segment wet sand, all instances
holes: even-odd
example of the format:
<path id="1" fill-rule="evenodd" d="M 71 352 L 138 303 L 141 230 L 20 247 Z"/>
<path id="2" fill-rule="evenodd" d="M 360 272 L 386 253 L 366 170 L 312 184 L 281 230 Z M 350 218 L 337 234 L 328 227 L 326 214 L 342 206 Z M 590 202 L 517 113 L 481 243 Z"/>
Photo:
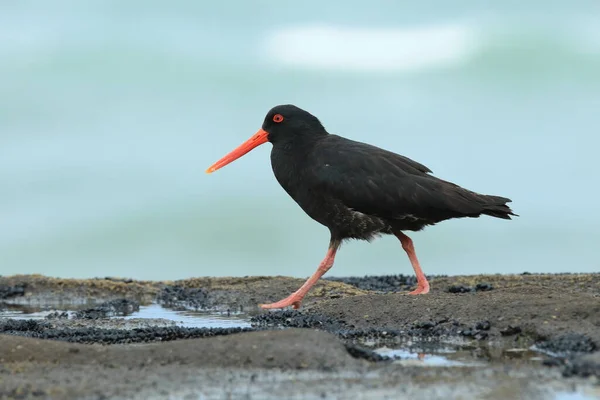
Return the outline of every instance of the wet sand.
<path id="1" fill-rule="evenodd" d="M 404 398 L 511 398 L 544 399 L 578 391 L 588 398 L 600 397 L 600 274 L 527 275 L 434 277 L 430 295 L 409 296 L 404 293 L 415 282 L 405 276 L 349 278 L 322 281 L 307 299 L 301 311 L 264 312 L 255 307 L 257 303 L 277 300 L 298 287 L 303 280 L 281 277 L 202 278 L 171 282 L 143 282 L 115 279 L 70 280 L 33 276 L 0 277 L 0 303 L 54 306 L 55 310 L 72 310 L 74 304 L 87 305 L 84 311 L 65 319 L 58 314 L 41 321 L 0 319 L 0 398 L 199 398 Z M 119 319 L 120 313 L 155 300 L 171 307 L 242 311 L 252 316 L 253 328 L 183 328 L 161 321 L 145 322 Z M 370 351 L 365 342 L 399 343 L 408 340 L 414 343 L 465 343 L 472 347 L 476 363 L 459 367 L 431 366 L 417 362 L 395 362 Z M 531 347 L 546 351 L 535 359 L 522 356 Z"/>

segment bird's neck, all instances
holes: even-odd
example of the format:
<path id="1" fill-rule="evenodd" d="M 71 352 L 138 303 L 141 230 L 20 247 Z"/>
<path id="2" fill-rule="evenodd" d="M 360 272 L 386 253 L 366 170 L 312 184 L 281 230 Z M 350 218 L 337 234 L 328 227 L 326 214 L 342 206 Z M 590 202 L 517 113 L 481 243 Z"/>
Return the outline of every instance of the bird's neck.
<path id="1" fill-rule="evenodd" d="M 285 154 L 289 157 L 294 156 L 299 156 L 301 157 L 312 150 L 314 146 L 324 138 L 329 135 L 323 128 L 323 132 L 312 132 L 308 133 L 304 132 L 299 132 L 296 134 L 288 136 L 277 142 L 273 143 L 273 150 L 278 153 Z"/>
<path id="2" fill-rule="evenodd" d="M 274 144 L 271 153 L 271 161 L 274 169 L 287 170 L 293 171 L 294 170 L 298 170 L 303 164 L 314 147 L 314 143 L 303 141 L 285 141 L 285 142 Z"/>
<path id="3" fill-rule="evenodd" d="M 295 198 L 294 190 L 298 188 L 297 182 L 302 180 L 306 170 L 305 166 L 310 154 L 313 149 L 317 141 L 308 140 L 287 140 L 274 144 L 271 153 L 271 163 L 274 174 L 276 178 L 281 185 L 291 196 Z"/>

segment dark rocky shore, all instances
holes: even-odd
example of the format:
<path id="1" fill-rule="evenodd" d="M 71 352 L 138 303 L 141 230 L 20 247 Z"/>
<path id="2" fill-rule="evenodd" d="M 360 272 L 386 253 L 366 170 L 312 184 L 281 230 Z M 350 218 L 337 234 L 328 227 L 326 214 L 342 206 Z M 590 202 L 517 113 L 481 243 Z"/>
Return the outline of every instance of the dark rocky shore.
<path id="1" fill-rule="evenodd" d="M 170 282 L 149 282 L 110 278 L 82 280 L 51 278 L 33 275 L 0 277 L 0 308 L 17 305 L 51 308 L 56 311 L 40 320 L 0 318 L 0 398 L 250 398 L 483 398 L 554 398 L 557 394 L 576 391 L 587 399 L 600 395 L 600 274 L 525 274 L 517 275 L 486 275 L 431 278 L 432 290 L 428 296 L 409 296 L 404 293 L 414 285 L 413 277 L 396 276 L 333 278 L 320 282 L 310 294 L 300 311 L 265 312 L 255 307 L 259 303 L 278 300 L 297 288 L 303 280 L 283 277 L 201 278 Z M 143 305 L 155 302 L 171 309 L 215 310 L 247 313 L 253 326 L 248 328 L 185 328 L 169 322 L 122 319 Z M 372 351 L 373 343 L 392 347 L 401 344 L 422 348 L 442 343 L 466 347 L 475 363 L 459 366 L 430 366 L 424 363 L 395 361 Z"/>

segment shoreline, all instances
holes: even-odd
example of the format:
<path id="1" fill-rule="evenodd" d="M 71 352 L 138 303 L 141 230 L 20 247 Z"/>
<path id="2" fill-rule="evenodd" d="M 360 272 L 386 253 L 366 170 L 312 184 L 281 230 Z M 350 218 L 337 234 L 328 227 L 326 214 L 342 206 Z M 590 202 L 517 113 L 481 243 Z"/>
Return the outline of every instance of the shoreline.
<path id="1" fill-rule="evenodd" d="M 77 313 L 38 320 L 0 318 L 0 398 L 119 398 L 181 398 L 192 395 L 215 399 L 228 392 L 231 398 L 368 398 L 394 398 L 394 393 L 417 398 L 459 398 L 476 394 L 489 398 L 541 398 L 562 393 L 583 393 L 584 399 L 600 396 L 600 274 L 524 274 L 431 277 L 431 294 L 411 297 L 405 294 L 413 283 L 408 276 L 357 277 L 324 279 L 311 291 L 300 311 L 264 311 L 257 308 L 258 303 L 277 300 L 295 290 L 304 280 L 284 277 L 196 278 L 177 281 L 137 281 L 129 279 L 63 279 L 32 275 L 0 277 L 0 305 L 39 307 L 44 305 L 56 310 L 81 310 Z M 184 328 L 161 321 L 121 319 L 138 304 L 156 304 L 172 308 L 243 312 L 251 323 L 251 328 Z M 410 344 L 415 347 L 432 345 L 462 346 L 475 362 L 457 366 L 433 366 L 413 360 L 394 360 L 374 353 L 372 343 L 389 347 Z"/>

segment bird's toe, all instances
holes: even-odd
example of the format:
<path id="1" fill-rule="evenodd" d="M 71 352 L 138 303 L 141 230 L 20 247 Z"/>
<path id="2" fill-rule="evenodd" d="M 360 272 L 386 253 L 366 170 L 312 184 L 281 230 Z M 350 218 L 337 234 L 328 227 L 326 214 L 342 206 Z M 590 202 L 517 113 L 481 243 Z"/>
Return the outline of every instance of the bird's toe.
<path id="1" fill-rule="evenodd" d="M 280 309 L 292 306 L 295 309 L 299 309 L 301 305 L 301 299 L 293 295 L 289 297 L 274 303 L 266 304 L 260 304 L 259 307 L 263 309 Z"/>
<path id="2" fill-rule="evenodd" d="M 422 285 L 424 286 L 419 285 L 416 289 L 408 293 L 410 295 L 418 295 L 425 294 L 429 293 L 430 290 L 429 285 Z"/>

